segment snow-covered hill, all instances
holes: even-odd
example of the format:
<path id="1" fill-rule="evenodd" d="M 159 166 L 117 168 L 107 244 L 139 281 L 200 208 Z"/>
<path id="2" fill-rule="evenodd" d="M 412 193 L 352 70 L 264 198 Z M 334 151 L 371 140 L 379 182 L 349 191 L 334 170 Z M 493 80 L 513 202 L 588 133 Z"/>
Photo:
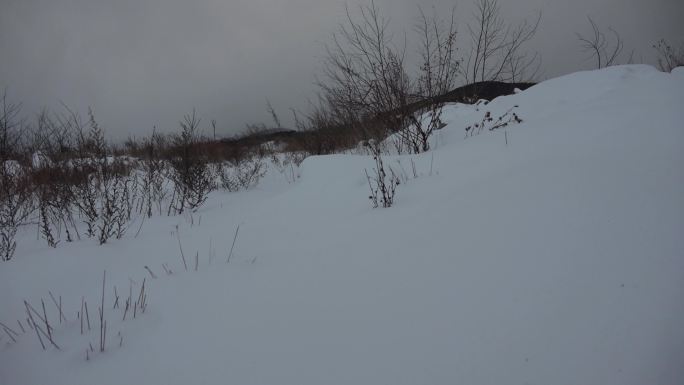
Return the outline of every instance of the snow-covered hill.
<path id="1" fill-rule="evenodd" d="M 453 105 L 446 110 L 447 127 L 436 133 L 432 153 L 387 157 L 386 162 L 404 178 L 391 209 L 371 209 L 364 169 L 374 167 L 370 157 L 351 154 L 305 159 L 295 184 L 273 170 L 256 190 L 240 193 L 214 193 L 208 203 L 192 216 L 152 218 L 120 240 L 101 246 L 85 240 L 49 249 L 36 239 L 36 227 L 25 228 L 15 260 L 0 264 L 0 321 L 17 332 L 16 343 L 0 328 L 0 384 L 161 384 L 369 384 L 516 384 L 677 385 L 684 377 L 684 68 L 667 74 L 646 66 L 624 66 L 563 76 L 481 106 Z M 50 346 L 44 352 L 34 331 L 27 328 L 24 298 L 42 314 L 41 297 L 60 351 Z M 512 108 L 524 122 L 464 138 L 466 127 L 482 121 L 487 111 L 496 119 Z M 148 294 L 146 313 L 122 321 L 126 297 L 137 298 L 144 277 Z M 105 269 L 106 350 L 99 353 L 99 307 Z M 79 331 L 82 296 L 88 302 L 91 330 Z M 48 292 L 61 299 L 66 320 L 62 322 Z M 230 264 L 225 263 L 238 225 L 239 229 Z M 114 310 L 114 285 L 121 300 Z"/>

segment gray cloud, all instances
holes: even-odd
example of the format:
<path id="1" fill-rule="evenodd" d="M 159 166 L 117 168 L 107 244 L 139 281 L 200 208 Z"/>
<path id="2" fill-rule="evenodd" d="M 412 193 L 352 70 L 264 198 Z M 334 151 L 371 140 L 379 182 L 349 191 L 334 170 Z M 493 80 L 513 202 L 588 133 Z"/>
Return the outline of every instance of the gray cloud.
<path id="1" fill-rule="evenodd" d="M 195 0 L 5 0 L 0 6 L 0 87 L 7 87 L 10 97 L 24 102 L 26 112 L 36 111 L 41 106 L 57 108 L 59 100 L 80 110 L 90 105 L 111 137 L 121 139 L 129 135 L 146 135 L 155 125 L 162 131 L 175 131 L 179 118 L 194 107 L 205 120 L 216 119 L 223 135 L 238 132 L 249 122 L 269 120 L 263 108 L 268 97 L 283 116 L 289 107 L 306 108 L 307 100 L 315 95 L 314 76 L 318 72 L 323 44 L 344 18 L 344 0 Z M 544 77 L 550 77 L 592 66 L 577 44 L 574 32 L 587 30 L 586 15 L 591 15 L 600 26 L 611 26 L 620 32 L 629 50 L 634 49 L 637 61 L 653 62 L 652 43 L 661 38 L 684 43 L 684 29 L 678 19 L 684 12 L 684 4 L 679 0 L 527 0 L 511 1 L 499 0 L 507 18 L 515 21 L 541 10 L 544 16 L 533 46 L 543 57 Z M 472 10 L 471 1 L 376 0 L 389 17 L 396 32 L 411 31 L 418 4 L 446 11 L 456 3 L 460 31 L 464 31 Z"/>

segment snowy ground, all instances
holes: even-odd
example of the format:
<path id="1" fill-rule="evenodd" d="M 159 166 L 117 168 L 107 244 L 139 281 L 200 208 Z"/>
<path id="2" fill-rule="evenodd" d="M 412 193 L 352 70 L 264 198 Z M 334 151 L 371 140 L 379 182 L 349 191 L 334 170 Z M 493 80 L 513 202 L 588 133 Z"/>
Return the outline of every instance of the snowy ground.
<path id="1" fill-rule="evenodd" d="M 50 249 L 36 239 L 36 228 L 25 229 L 15 259 L 0 265 L 0 320 L 19 333 L 15 344 L 0 329 L 0 384 L 165 384 L 371 384 L 597 384 L 681 384 L 684 378 L 684 108 L 684 69 L 667 75 L 647 66 L 625 66 L 569 75 L 542 83 L 517 95 L 499 98 L 486 106 L 451 105 L 445 115 L 449 125 L 435 135 L 435 150 L 423 155 L 388 157 L 386 162 L 409 179 L 398 188 L 395 208 L 371 209 L 364 169 L 374 166 L 370 157 L 346 155 L 307 158 L 301 167 L 301 178 L 289 185 L 285 176 L 272 171 L 257 189 L 240 193 L 213 193 L 209 202 L 191 217 L 157 217 L 145 222 L 138 238 L 133 230 L 123 239 L 101 247 L 87 240 Z M 16 319 L 25 320 L 24 298 L 38 308 L 43 297 L 58 349 L 43 350 L 32 330 L 22 334 Z M 496 118 L 514 106 L 523 123 L 464 139 L 464 127 L 480 121 L 488 110 Z M 137 291 L 145 276 L 149 298 L 146 313 L 122 322 L 123 309 L 113 309 L 115 284 L 121 297 Z M 107 273 L 105 311 L 108 327 L 106 352 L 100 354 L 97 314 L 104 269 Z M 81 335 L 77 318 L 82 296 L 89 302 L 92 330 Z M 61 323 L 47 291 L 61 297 L 67 322 Z M 225 263 L 237 224 L 240 228 L 230 264 Z M 189 272 L 182 266 L 178 238 L 182 245 Z M 414 179 L 410 160 L 415 161 L 418 177 Z M 89 343 L 96 349 L 85 361 Z M 166 264 L 174 273 L 167 275 L 161 265 Z M 159 278 L 151 279 L 145 265 Z"/>

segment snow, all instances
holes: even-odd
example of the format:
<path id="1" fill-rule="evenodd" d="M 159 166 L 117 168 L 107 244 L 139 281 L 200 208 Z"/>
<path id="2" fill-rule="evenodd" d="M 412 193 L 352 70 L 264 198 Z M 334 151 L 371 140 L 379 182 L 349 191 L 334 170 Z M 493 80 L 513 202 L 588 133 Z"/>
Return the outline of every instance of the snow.
<path id="1" fill-rule="evenodd" d="M 20 333 L 15 344 L 0 330 L 0 384 L 455 384 L 680 384 L 684 374 L 684 209 L 684 111 L 684 70 L 661 73 L 651 67 L 634 65 L 570 74 L 479 106 L 453 105 L 444 113 L 447 127 L 434 133 L 433 151 L 420 155 L 388 156 L 385 162 L 405 177 L 391 209 L 371 209 L 364 171 L 375 164 L 369 156 L 339 155 L 306 158 L 295 182 L 272 169 L 256 189 L 234 193 L 216 192 L 196 214 L 174 217 L 154 217 L 130 229 L 125 238 L 99 247 L 95 241 L 62 242 L 55 250 L 36 240 L 36 226 L 24 228 L 14 260 L 0 264 L 0 320 Z M 59 349 L 42 350 L 35 334 L 20 332 L 16 319 L 25 319 L 24 298 L 37 307 L 44 298 Z M 150 293 L 146 313 L 122 322 L 123 309 L 112 309 L 114 284 L 123 298 L 131 286 L 136 294 L 143 277 Z M 488 110 L 496 118 L 516 105 L 522 123 L 465 138 L 465 127 L 480 121 Z M 107 350 L 98 353 L 97 313 L 104 269 L 106 273 Z M 77 316 L 83 295 L 88 300 L 93 331 L 81 336 Z M 61 324 L 47 291 L 61 297 L 68 322 Z M 238 224 L 239 232 L 230 264 L 225 263 Z M 178 238 L 190 271 L 183 270 Z M 85 361 L 89 342 L 96 348 Z M 414 179 L 410 161 L 415 162 L 418 177 Z M 143 266 L 148 266 L 158 278 L 152 279 Z M 166 275 L 161 264 L 166 264 L 174 273 Z"/>
<path id="2" fill-rule="evenodd" d="M 21 171 L 21 165 L 18 161 L 14 160 L 7 160 L 2 163 L 3 171 L 9 173 L 7 174 L 12 175 L 19 174 Z"/>

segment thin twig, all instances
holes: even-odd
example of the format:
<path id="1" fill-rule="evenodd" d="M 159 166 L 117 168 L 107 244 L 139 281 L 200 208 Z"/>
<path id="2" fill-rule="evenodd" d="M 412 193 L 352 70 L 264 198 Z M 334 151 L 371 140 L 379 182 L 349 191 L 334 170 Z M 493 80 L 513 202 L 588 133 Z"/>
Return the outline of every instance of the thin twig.
<path id="1" fill-rule="evenodd" d="M 63 313 L 61 303 L 61 295 L 59 298 L 59 304 L 51 292 L 50 290 L 49 293 L 49 294 L 53 302 L 58 309 L 60 318 L 59 322 L 62 323 L 62 320 L 64 320 L 64 322 L 67 322 L 67 320 Z"/>
<path id="2" fill-rule="evenodd" d="M 106 269 L 103 274 L 102 294 L 101 299 L 101 307 L 99 308 L 100 328 L 100 352 L 104 352 L 105 348 L 106 323 L 106 321 L 104 318 L 104 301 L 105 291 L 106 273 Z"/>
<path id="3" fill-rule="evenodd" d="M 122 321 L 125 321 L 128 310 L 130 306 L 130 298 L 126 300 L 124 313 Z"/>
<path id="4" fill-rule="evenodd" d="M 115 299 L 113 307 L 113 309 L 115 309 L 119 307 L 119 296 L 118 294 L 116 285 L 114 285 L 114 289 Z"/>
<path id="5" fill-rule="evenodd" d="M 141 223 L 138 230 L 137 231 L 134 237 L 135 238 L 137 239 L 138 235 L 139 235 L 144 223 L 145 219 L 145 218 L 143 215 L 141 222 Z"/>
<path id="6" fill-rule="evenodd" d="M 19 334 L 17 333 L 12 329 L 6 325 L 1 322 L 0 323 L 0 327 L 2 327 L 6 332 L 8 331 L 15 335 L 15 336 L 19 336 Z"/>
<path id="7" fill-rule="evenodd" d="M 141 288 L 138 299 L 136 303 L 140 308 L 143 313 L 144 313 L 146 306 L 146 301 L 145 284 L 146 282 L 144 278 Z"/>
<path id="8" fill-rule="evenodd" d="M 84 298 L 82 295 L 81 309 L 79 313 L 80 327 L 80 332 L 82 336 L 83 334 L 83 321 L 85 316 L 84 313 Z"/>
<path id="9" fill-rule="evenodd" d="M 176 232 L 179 246 L 179 248 L 183 264 L 186 271 L 188 270 L 186 261 L 184 255 L 180 238 L 179 233 L 178 231 Z"/>
<path id="10" fill-rule="evenodd" d="M 12 330 L 12 329 L 1 323 L 0 324 L 0 325 L 8 336 L 16 343 L 16 339 L 11 335 L 13 334 L 17 336 L 18 336 L 18 334 Z"/>
<path id="11" fill-rule="evenodd" d="M 39 312 L 35 310 L 32 305 L 25 300 L 24 299 L 25 306 L 34 314 L 44 323 L 46 323 L 47 322 Z"/>
<path id="12" fill-rule="evenodd" d="M 233 251 L 236 241 L 240 227 L 240 225 L 238 225 L 236 229 L 234 237 L 229 254 L 228 253 L 227 263 L 229 263 L 232 256 Z"/>
<path id="13" fill-rule="evenodd" d="M 36 333 L 38 339 L 44 351 L 45 350 L 47 350 L 38 330 L 38 326 L 37 326 L 30 310 L 29 307 L 30 306 L 27 301 L 24 301 L 26 309 L 28 316 L 29 323 L 33 329 Z"/>
<path id="14" fill-rule="evenodd" d="M 433 172 L 434 153 L 431 154 L 430 171 L 430 176 L 432 176 Z"/>
<path id="15" fill-rule="evenodd" d="M 148 266 L 144 266 L 144 267 L 148 272 L 153 279 L 157 279 L 157 277 Z"/>
<path id="16" fill-rule="evenodd" d="M 41 297 L 42 311 L 43 309 L 44 320 L 48 334 L 49 339 L 51 340 L 52 338 L 52 333 L 51 335 L 52 329 L 50 325 L 49 326 L 48 318 L 46 312 L 45 303 L 44 305 L 44 301 Z"/>
<path id="17" fill-rule="evenodd" d="M 174 273 L 168 268 L 166 263 L 165 263 L 163 264 L 162 265 L 162 266 L 165 271 L 167 275 L 171 275 Z"/>
<path id="18" fill-rule="evenodd" d="M 61 349 L 54 341 L 51 337 L 44 332 L 40 326 L 34 323 L 34 326 L 36 330 L 43 334 L 43 336 L 47 337 L 49 341 L 56 349 L 61 350 Z"/>
<path id="19" fill-rule="evenodd" d="M 85 310 L 87 325 L 89 332 L 91 329 L 89 318 L 89 313 L 87 303 L 87 301 L 84 302 L 85 308 Z"/>

